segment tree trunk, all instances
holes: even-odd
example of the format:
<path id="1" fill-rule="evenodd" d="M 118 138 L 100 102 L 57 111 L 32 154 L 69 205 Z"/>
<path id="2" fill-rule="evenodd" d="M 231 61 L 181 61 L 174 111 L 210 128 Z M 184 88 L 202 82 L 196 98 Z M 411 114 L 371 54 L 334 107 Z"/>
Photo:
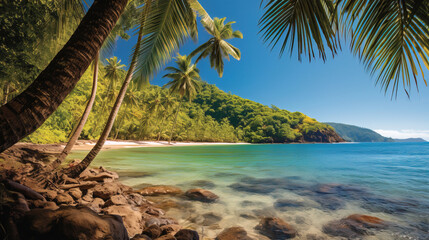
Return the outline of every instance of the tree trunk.
<path id="1" fill-rule="evenodd" d="M 10 83 L 8 83 L 7 82 L 6 87 L 4 91 L 4 101 L 3 105 L 7 104 L 8 100 L 8 96 L 10 92 Z"/>
<path id="2" fill-rule="evenodd" d="M 123 124 L 124 120 L 127 115 L 128 105 L 126 105 L 125 109 L 124 114 L 119 121 L 117 125 L 116 133 L 115 134 L 114 139 L 116 140 L 118 137 L 121 125 Z"/>
<path id="3" fill-rule="evenodd" d="M 99 139 L 95 145 L 85 158 L 77 165 L 64 170 L 65 174 L 73 178 L 79 176 L 91 163 L 95 158 L 102 148 L 109 135 L 111 131 L 117 115 L 126 93 L 128 87 L 131 80 L 137 63 L 138 51 L 140 47 L 143 35 L 143 26 L 140 26 L 139 33 L 137 42 L 131 63 L 130 68 L 129 68 L 125 79 L 119 93 L 115 103 L 112 109 L 107 122 L 103 131 Z"/>
<path id="4" fill-rule="evenodd" d="M 95 1 L 87 13 L 70 39 L 49 64 L 26 90 L 5 105 L 0 108 L 0 153 L 6 149 L 33 132 L 44 123 L 47 118 L 54 112 L 72 90 L 95 57 L 107 37 L 119 18 L 127 4 L 128 0 L 101 0 Z"/>
<path id="5" fill-rule="evenodd" d="M 93 106 L 96 97 L 98 77 L 99 61 L 99 55 L 98 53 L 94 61 L 94 62 L 93 85 L 91 95 L 83 114 L 76 128 L 62 152 L 59 156 L 51 165 L 52 169 L 55 169 L 61 165 L 61 164 L 68 155 L 74 146 L 80 135 L 85 125 Z"/>
<path id="6" fill-rule="evenodd" d="M 167 118 L 163 116 L 162 115 L 162 120 L 160 126 L 160 130 L 158 135 L 157 142 L 159 142 L 161 137 L 162 132 L 164 128 L 163 124 L 165 119 Z"/>
<path id="7" fill-rule="evenodd" d="M 171 131 L 169 138 L 168 144 L 171 144 L 171 141 L 175 127 L 176 127 L 178 114 L 180 110 L 180 108 L 182 104 L 182 98 L 180 98 L 179 102 L 180 100 L 179 107 L 178 105 L 177 111 L 175 115 L 174 121 Z"/>

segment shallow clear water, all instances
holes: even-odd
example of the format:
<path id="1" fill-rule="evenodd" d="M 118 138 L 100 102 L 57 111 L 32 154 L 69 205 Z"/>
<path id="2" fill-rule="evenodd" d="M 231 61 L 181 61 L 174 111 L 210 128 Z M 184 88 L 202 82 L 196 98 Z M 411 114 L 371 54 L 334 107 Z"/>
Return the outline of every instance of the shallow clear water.
<path id="1" fill-rule="evenodd" d="M 179 186 L 184 190 L 197 187 L 207 188 L 220 196 L 220 201 L 212 204 L 193 202 L 178 198 L 180 209 L 171 208 L 167 214 L 180 220 L 181 224 L 194 228 L 208 238 L 212 238 L 224 228 L 237 225 L 245 227 L 249 234 L 257 239 L 265 239 L 254 230 L 261 216 L 279 216 L 297 228 L 301 239 L 307 239 L 308 233 L 332 238 L 322 232 L 323 225 L 330 221 L 342 218 L 355 213 L 376 216 L 392 223 L 395 227 L 380 231 L 376 231 L 365 239 L 429 239 L 429 143 L 352 143 L 350 144 L 304 144 L 274 145 L 239 145 L 133 148 L 103 151 L 94 162 L 92 166 L 103 166 L 119 172 L 123 183 L 137 188 L 146 184 Z M 83 156 L 84 152 L 76 152 L 70 158 L 78 158 Z M 319 192 L 325 187 L 329 187 L 329 194 Z M 281 204 L 286 200 L 293 200 L 295 204 Z M 214 213 L 210 215 L 201 216 L 207 213 Z"/>

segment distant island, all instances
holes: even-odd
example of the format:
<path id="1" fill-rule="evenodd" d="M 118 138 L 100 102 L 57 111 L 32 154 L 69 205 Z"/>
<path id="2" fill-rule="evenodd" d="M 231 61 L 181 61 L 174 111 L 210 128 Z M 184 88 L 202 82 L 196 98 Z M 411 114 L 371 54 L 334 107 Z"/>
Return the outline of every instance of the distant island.
<path id="1" fill-rule="evenodd" d="M 376 132 L 370 129 L 341 123 L 326 122 L 325 124 L 332 126 L 335 130 L 345 141 L 352 142 L 426 142 L 426 140 L 419 138 L 395 139 L 383 136 Z"/>

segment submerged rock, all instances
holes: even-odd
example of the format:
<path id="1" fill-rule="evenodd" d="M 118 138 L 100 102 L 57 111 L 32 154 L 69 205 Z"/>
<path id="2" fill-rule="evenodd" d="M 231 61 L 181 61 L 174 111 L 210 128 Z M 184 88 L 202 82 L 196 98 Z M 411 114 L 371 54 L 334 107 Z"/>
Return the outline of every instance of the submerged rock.
<path id="1" fill-rule="evenodd" d="M 304 206 L 304 202 L 300 201 L 293 200 L 287 199 L 279 199 L 274 203 L 274 207 L 277 209 L 279 209 L 283 210 L 289 208 L 295 208 L 302 207 Z"/>
<path id="2" fill-rule="evenodd" d="M 189 199 L 204 202 L 215 202 L 219 197 L 215 194 L 210 191 L 202 189 L 189 189 L 185 194 Z"/>
<path id="3" fill-rule="evenodd" d="M 129 239 L 127 232 L 123 224 L 120 216 L 108 215 L 99 216 L 94 212 L 87 208 L 62 207 L 55 211 L 43 209 L 34 209 L 28 212 L 20 221 L 18 225 L 21 239 L 45 240 L 46 239 L 90 239 L 99 240 L 106 239 L 125 240 Z"/>
<path id="4" fill-rule="evenodd" d="M 172 186 L 169 186 L 162 185 L 158 186 L 152 186 L 146 187 L 137 191 L 135 191 L 144 196 L 149 196 L 168 195 L 175 195 L 182 194 L 183 192 L 180 188 Z"/>
<path id="5" fill-rule="evenodd" d="M 202 223 L 202 225 L 207 226 L 213 225 L 213 224 L 217 223 L 222 220 L 222 216 L 219 215 L 211 212 L 212 213 L 209 213 L 203 214 L 204 220 Z"/>
<path id="6" fill-rule="evenodd" d="M 199 188 L 212 189 L 216 186 L 214 182 L 207 180 L 196 180 L 191 183 L 191 186 Z"/>
<path id="7" fill-rule="evenodd" d="M 215 240 L 253 240 L 247 234 L 246 230 L 244 228 L 240 227 L 232 227 L 222 231 L 216 238 Z"/>
<path id="8" fill-rule="evenodd" d="M 183 229 L 179 231 L 173 236 L 178 240 L 199 240 L 199 236 L 197 232 L 189 229 Z"/>
<path id="9" fill-rule="evenodd" d="M 261 219 L 260 223 L 254 228 L 257 230 L 263 235 L 264 235 L 272 239 L 288 239 L 296 237 L 297 233 L 297 231 L 290 225 L 281 219 L 280 218 L 272 217 L 266 217 L 262 219 Z"/>
<path id="10" fill-rule="evenodd" d="M 323 227 L 323 231 L 328 234 L 334 236 L 339 236 L 347 238 L 357 238 L 366 235 L 370 234 L 369 229 L 378 229 L 385 228 L 387 225 L 385 221 L 379 218 L 371 216 L 365 215 L 354 214 L 349 216 L 346 218 L 339 220 L 332 221 L 327 224 Z"/>

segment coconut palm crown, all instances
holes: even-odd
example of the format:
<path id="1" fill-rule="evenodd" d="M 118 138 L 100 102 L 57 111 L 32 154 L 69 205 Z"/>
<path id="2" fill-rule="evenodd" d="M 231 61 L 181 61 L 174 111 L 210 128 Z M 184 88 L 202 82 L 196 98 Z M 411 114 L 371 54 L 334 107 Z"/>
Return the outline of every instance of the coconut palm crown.
<path id="1" fill-rule="evenodd" d="M 200 54 L 195 62 L 197 63 L 203 58 L 210 56 L 210 61 L 211 67 L 216 69 L 220 77 L 224 76 L 223 75 L 224 65 L 223 59 L 225 58 L 229 60 L 231 55 L 234 59 L 241 60 L 241 54 L 240 50 L 229 43 L 225 40 L 236 38 L 243 39 L 243 34 L 239 31 L 233 31 L 232 26 L 235 22 L 229 22 L 225 24 L 226 18 L 214 18 L 212 24 L 202 21 L 202 23 L 208 33 L 213 36 L 213 37 L 193 51 L 190 55 L 191 58 L 199 54 Z"/>
<path id="2" fill-rule="evenodd" d="M 195 97 L 198 91 L 201 87 L 201 78 L 199 74 L 199 69 L 195 66 L 197 65 L 192 63 L 192 59 L 188 56 L 178 54 L 175 61 L 179 68 L 173 67 L 167 67 L 166 70 L 172 72 L 163 76 L 172 79 L 171 81 L 164 85 L 164 87 L 169 87 L 170 94 L 179 94 L 180 98 L 186 97 L 190 102 Z"/>

